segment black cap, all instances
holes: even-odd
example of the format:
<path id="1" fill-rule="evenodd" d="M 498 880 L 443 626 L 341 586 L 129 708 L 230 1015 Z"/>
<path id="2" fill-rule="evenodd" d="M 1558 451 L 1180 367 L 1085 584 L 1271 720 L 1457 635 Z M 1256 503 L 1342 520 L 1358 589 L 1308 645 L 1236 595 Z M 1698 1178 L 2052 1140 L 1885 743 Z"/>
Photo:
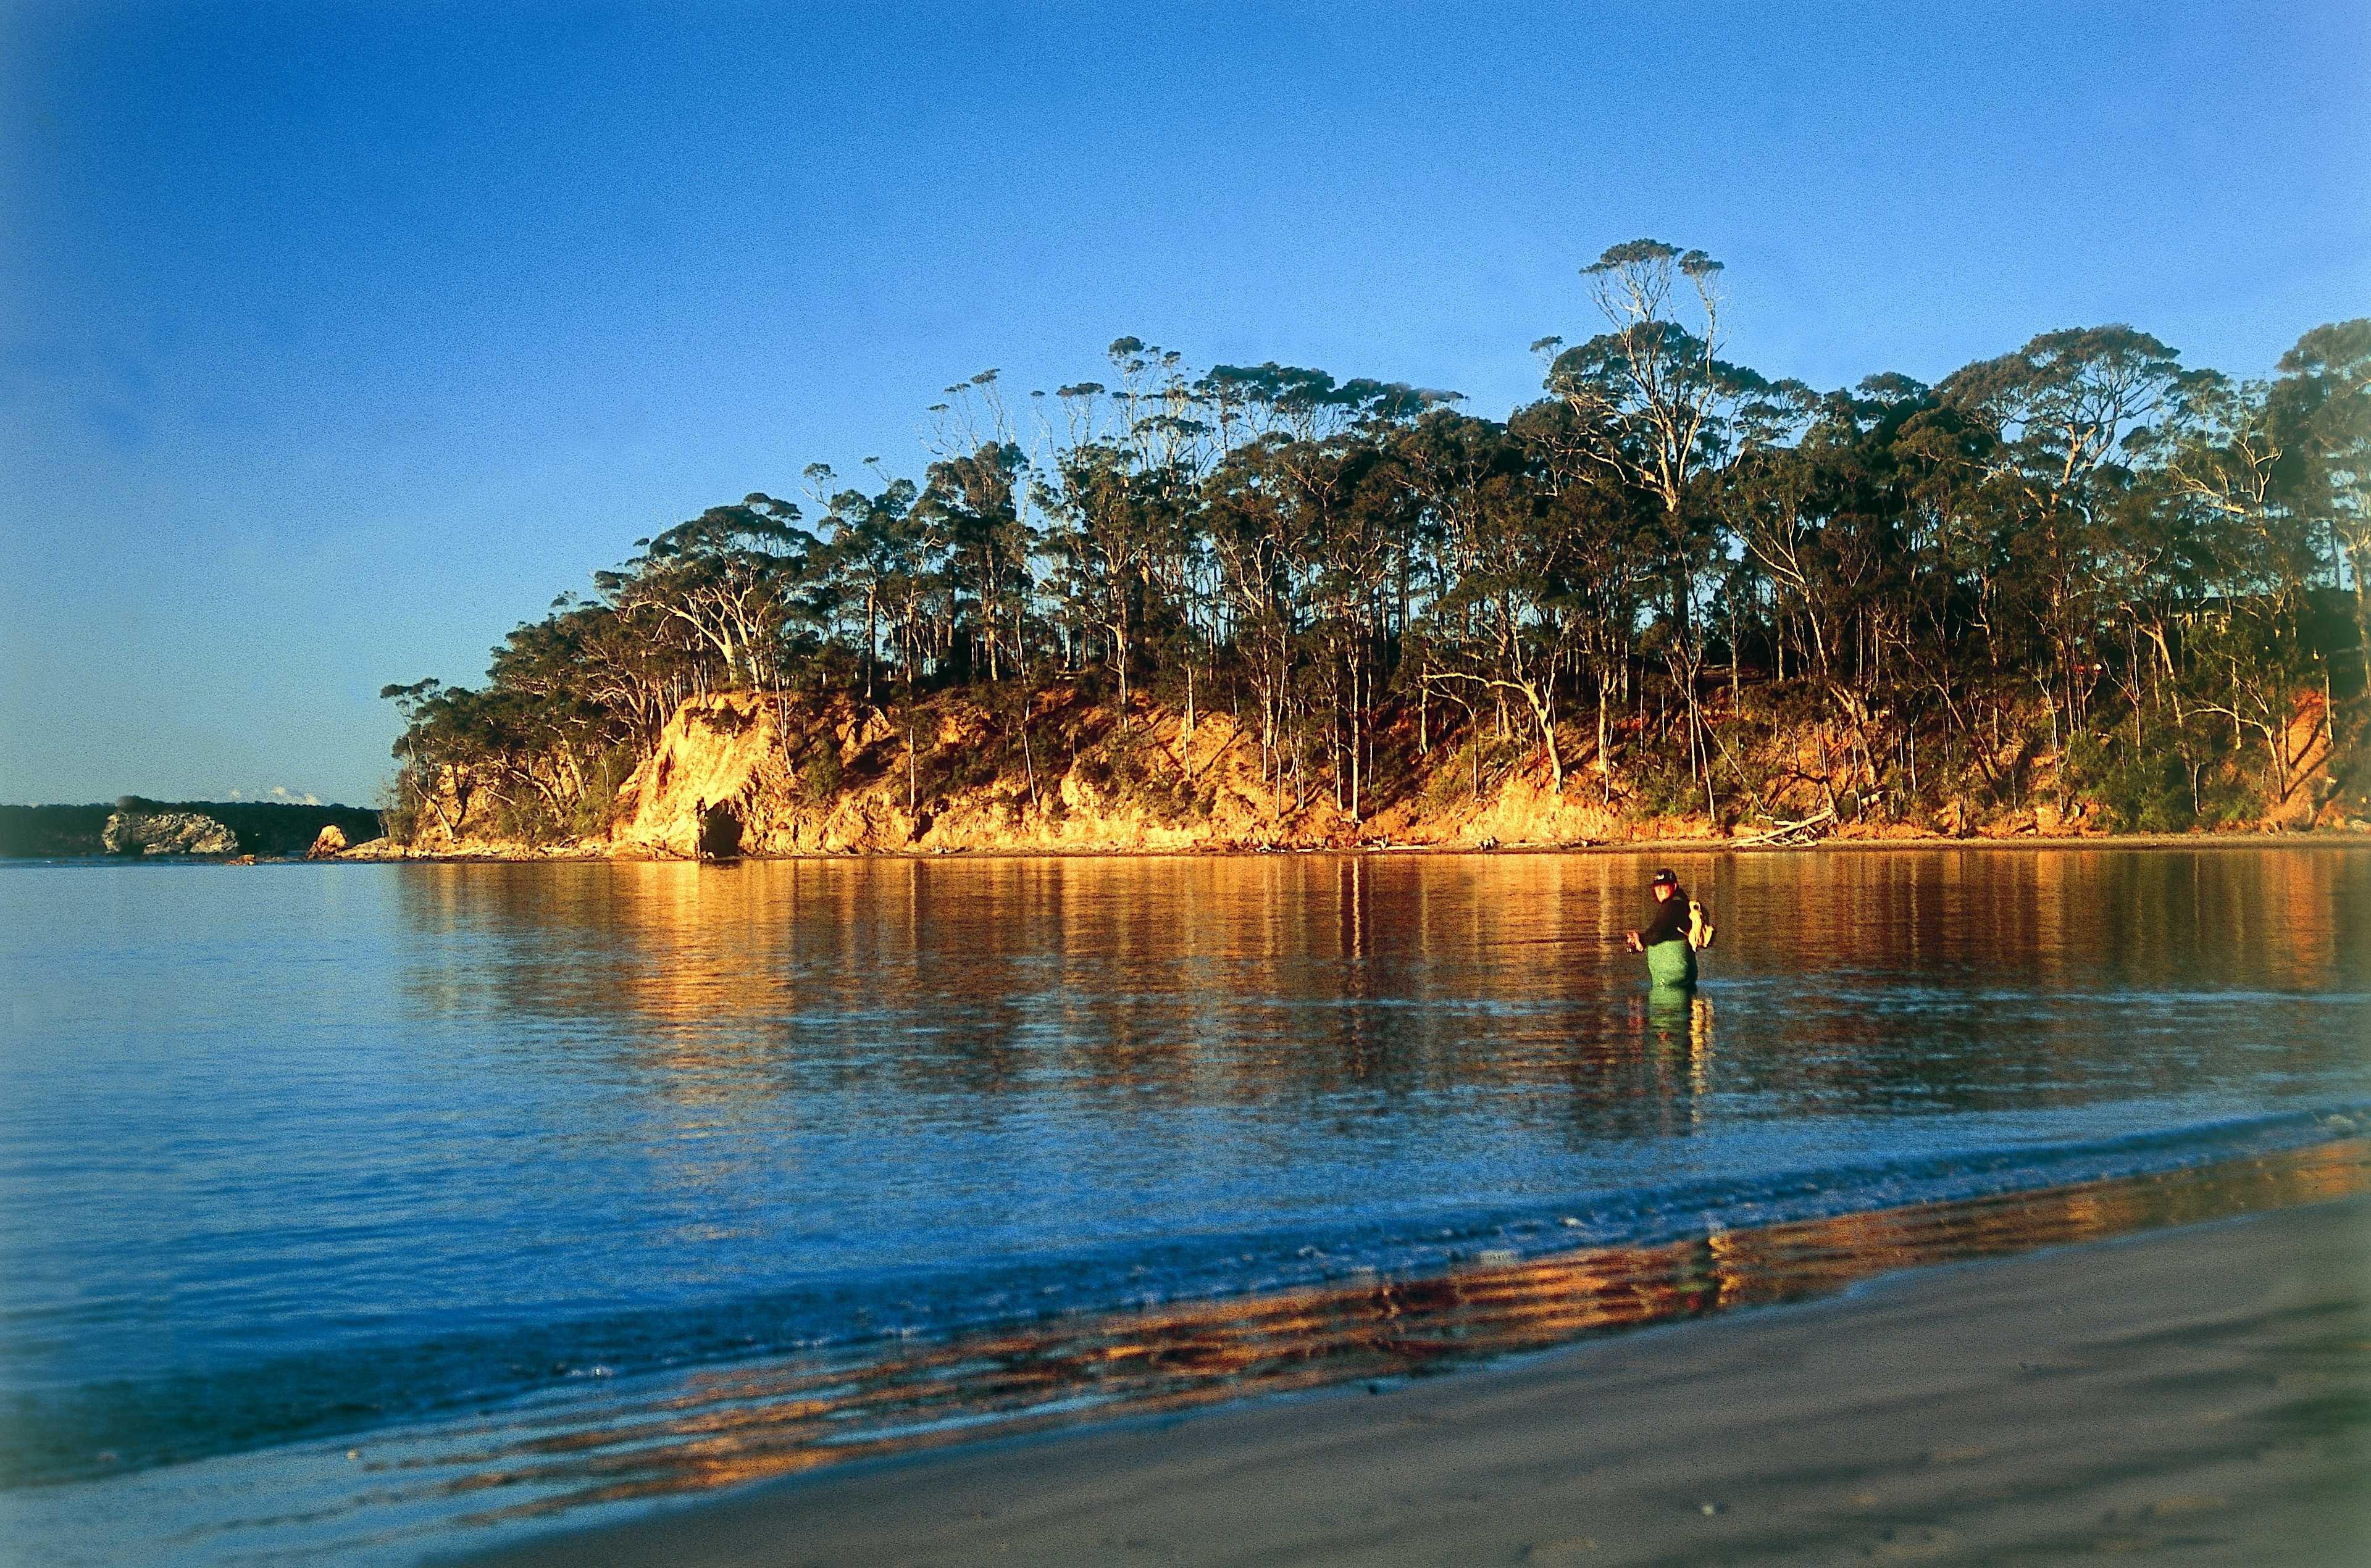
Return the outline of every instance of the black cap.
<path id="1" fill-rule="evenodd" d="M 1656 870 L 1651 882 L 1657 885 L 1677 885 L 1678 879 L 1674 871 L 1668 868 L 1663 868 Z"/>

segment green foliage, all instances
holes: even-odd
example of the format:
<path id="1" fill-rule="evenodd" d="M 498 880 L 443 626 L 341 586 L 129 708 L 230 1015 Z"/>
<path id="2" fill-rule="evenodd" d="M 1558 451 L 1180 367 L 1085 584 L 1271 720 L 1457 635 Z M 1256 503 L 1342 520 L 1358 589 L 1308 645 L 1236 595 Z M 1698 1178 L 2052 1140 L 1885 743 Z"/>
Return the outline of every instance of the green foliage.
<path id="1" fill-rule="evenodd" d="M 827 803 L 837 798 L 842 784 L 842 767 L 838 745 L 827 736 L 811 746 L 798 771 L 799 789 L 804 799 L 817 803 Z"/>
<path id="2" fill-rule="evenodd" d="M 1081 749 L 1073 773 L 1078 780 L 1098 791 L 1116 805 L 1139 812 L 1156 822 L 1173 825 L 1207 820 L 1216 807 L 1215 789 L 1209 780 L 1189 781 L 1176 761 L 1139 729 L 1123 731 L 1115 726 L 1102 735 L 1096 744 Z M 1055 821 L 1064 814 L 1052 790 L 1041 789 L 1041 796 Z"/>
<path id="3" fill-rule="evenodd" d="M 2262 812 L 2261 795 L 2246 757 L 2225 740 L 2194 725 L 2185 728 L 2163 726 L 2145 731 L 2144 742 L 2135 744 L 2130 726 L 2104 736 L 2085 732 L 2075 737 L 2068 745 L 2065 763 L 2067 781 L 2077 799 L 2098 806 L 2111 829 L 2122 832 L 2178 833 L 2252 819 Z"/>
<path id="4" fill-rule="evenodd" d="M 579 840 L 606 837 L 616 816 L 618 789 L 632 772 L 639 759 L 629 747 L 616 746 L 600 755 L 584 776 L 584 788 L 570 801 L 563 836 Z"/>
<path id="5" fill-rule="evenodd" d="M 1435 814 L 1445 814 L 1478 798 L 1474 742 L 1470 738 L 1456 747 L 1438 749 L 1426 782 L 1422 798 L 1427 810 Z"/>
<path id="6" fill-rule="evenodd" d="M 385 835 L 397 843 L 409 845 L 414 841 L 421 831 L 425 813 L 418 797 L 419 778 L 411 768 L 398 771 L 380 786 L 377 814 Z"/>
<path id="7" fill-rule="evenodd" d="M 1620 800 L 1630 815 L 1639 818 L 1702 816 L 1705 798 L 1699 781 L 1674 747 L 1664 745 L 1635 748 L 1619 778 Z"/>
<path id="8" fill-rule="evenodd" d="M 940 760 L 932 791 L 951 794 L 988 789 L 1007 780 L 1008 747 L 993 742 L 980 745 L 955 747 Z M 1018 757 L 1012 757 L 1012 766 L 1018 767 Z"/>
<path id="9" fill-rule="evenodd" d="M 538 847 L 562 841 L 567 836 L 568 824 L 541 799 L 498 797 L 492 801 L 489 813 L 492 837 Z"/>
<path id="10" fill-rule="evenodd" d="M 2162 744 L 2141 749 L 2128 743 L 2085 734 L 2076 737 L 2067 748 L 2066 766 L 2069 778 L 2082 797 L 2098 804 L 2107 815 L 2111 826 L 2120 831 L 2180 832 L 2198 819 L 2192 800 L 2192 782 L 2182 756 Z"/>
<path id="11" fill-rule="evenodd" d="M 2371 820 L 2371 724 L 2359 713 L 2342 726 L 2331 761 L 2331 771 L 2337 786 L 2334 796 L 2342 810 L 2355 818 Z"/>

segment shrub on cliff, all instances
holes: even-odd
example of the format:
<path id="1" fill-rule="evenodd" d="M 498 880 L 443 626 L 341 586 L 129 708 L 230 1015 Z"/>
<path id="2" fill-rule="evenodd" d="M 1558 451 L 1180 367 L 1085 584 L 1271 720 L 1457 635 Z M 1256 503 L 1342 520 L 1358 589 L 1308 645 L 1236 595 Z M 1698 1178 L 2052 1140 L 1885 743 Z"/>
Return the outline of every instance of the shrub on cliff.
<path id="1" fill-rule="evenodd" d="M 842 784 L 842 767 L 837 744 L 827 735 L 812 747 L 797 770 L 798 786 L 802 798 L 816 803 L 826 803 L 837 798 Z"/>

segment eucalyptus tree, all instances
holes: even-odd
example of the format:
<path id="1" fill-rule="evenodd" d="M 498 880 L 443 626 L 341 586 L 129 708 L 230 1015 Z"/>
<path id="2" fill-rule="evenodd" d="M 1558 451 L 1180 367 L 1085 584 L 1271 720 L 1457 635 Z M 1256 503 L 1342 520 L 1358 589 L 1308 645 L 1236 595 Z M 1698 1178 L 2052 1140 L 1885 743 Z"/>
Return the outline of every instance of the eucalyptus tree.
<path id="1" fill-rule="evenodd" d="M 2158 501 L 2151 514 L 2180 551 L 2190 601 L 2155 617 L 2168 623 L 2178 614 L 2192 628 L 2178 660 L 2166 630 L 2157 630 L 2151 666 L 2156 691 L 2170 695 L 2179 739 L 2187 743 L 2191 714 L 2204 713 L 2229 721 L 2238 750 L 2251 732 L 2261 741 L 2276 794 L 2284 801 L 2290 789 L 2292 727 L 2304 688 L 2328 671 L 2321 651 L 2306 638 L 2311 589 L 2337 568 L 2342 535 L 2333 524 L 2326 471 L 2315 464 L 2310 429 L 2282 406 L 2287 387 L 2235 382 L 2209 370 L 2182 375 L 2165 421 L 2132 444 L 2151 462 L 2144 476 Z M 2134 747 L 2145 744 L 2140 692 L 2134 690 Z M 2182 747 L 2195 801 L 2198 758 L 2186 744 Z M 2284 483 L 2311 472 L 2321 485 Z M 2146 602 L 2145 594 L 2128 594 L 2126 603 Z"/>
<path id="2" fill-rule="evenodd" d="M 2003 625 L 2017 610 L 2005 593 L 2005 540 L 1994 528 L 1983 482 L 1995 465 L 1998 435 L 1989 425 L 1940 400 L 1931 388 L 1897 375 L 1864 378 L 1860 397 L 1887 409 L 1870 438 L 1884 441 L 1908 559 L 1909 658 L 1914 682 L 1940 706 L 1946 735 L 1957 734 L 1958 756 L 1974 762 L 1989 791 L 2011 782 L 2000 767 L 2003 684 L 2017 672 L 2017 640 Z"/>
<path id="3" fill-rule="evenodd" d="M 602 658 L 620 618 L 608 605 L 562 605 L 542 620 L 520 625 L 493 651 L 487 673 L 488 689 L 512 693 L 522 700 L 515 719 L 530 787 L 548 796 L 562 816 L 569 814 L 595 779 L 612 786 L 616 778 L 601 777 L 612 754 L 642 742 L 649 709 L 637 700 L 642 693 L 616 691 L 598 679 Z"/>
<path id="4" fill-rule="evenodd" d="M 1290 443 L 1279 453 L 1280 464 L 1294 479 L 1310 565 L 1308 628 L 1313 670 L 1329 710 L 1328 739 L 1338 803 L 1353 821 L 1363 820 L 1371 782 L 1376 715 L 1394 671 L 1393 593 L 1411 533 L 1415 502 L 1394 467 L 1394 450 L 1372 429 L 1364 429 L 1324 442 Z"/>
<path id="5" fill-rule="evenodd" d="M 1575 347 L 1546 338 L 1532 345 L 1536 352 L 1553 352 L 1545 385 L 1572 414 L 1558 457 L 1567 467 L 1596 466 L 1652 498 L 1660 512 L 1659 569 L 1670 590 L 1663 641 L 1666 663 L 1683 700 L 1689 723 L 1691 766 L 1700 771 L 1708 814 L 1718 814 L 1697 685 L 1706 655 L 1699 601 L 1724 548 L 1713 481 L 1761 444 L 1779 437 L 1801 411 L 1802 389 L 1789 383 L 1772 384 L 1752 370 L 1722 359 L 1720 264 L 1706 253 L 1644 238 L 1611 248 L 1582 271 L 1607 330 Z"/>
<path id="6" fill-rule="evenodd" d="M 1300 720 L 1324 713 L 1327 723 L 1321 736 L 1342 808 L 1357 816 L 1356 787 L 1345 767 L 1346 728 L 1354 738 L 1360 722 L 1357 716 L 1371 674 L 1371 625 L 1362 595 L 1378 542 L 1363 493 L 1377 456 L 1373 446 L 1347 430 L 1322 438 L 1295 437 L 1278 429 L 1236 453 L 1231 465 L 1253 476 L 1261 494 L 1244 519 L 1267 531 L 1255 557 L 1271 574 L 1261 587 L 1280 596 L 1269 627 L 1278 640 L 1276 698 L 1295 767 L 1297 798 L 1302 798 L 1306 740 Z"/>
<path id="7" fill-rule="evenodd" d="M 1182 736 L 1190 774 L 1191 745 L 1198 702 L 1223 632 L 1223 603 L 1214 592 L 1216 565 L 1199 507 L 1201 485 L 1226 453 L 1225 438 L 1213 421 L 1205 381 L 1188 376 L 1181 353 L 1124 336 L 1106 351 L 1116 380 L 1109 394 L 1116 418 L 1108 438 L 1128 454 L 1134 499 L 1123 534 L 1132 538 L 1143 589 L 1136 643 L 1149 658 L 1153 675 L 1184 699 Z"/>
<path id="8" fill-rule="evenodd" d="M 1458 565 L 1450 589 L 1431 605 L 1427 681 L 1462 685 L 1518 699 L 1549 765 L 1553 789 L 1562 791 L 1566 767 L 1558 738 L 1558 679 L 1581 618 L 1571 613 L 1571 590 L 1581 562 L 1574 548 L 1578 535 L 1555 496 L 1532 482 L 1520 461 L 1520 449 L 1506 443 L 1518 461 L 1477 476 L 1470 492 L 1452 513 L 1444 547 Z"/>
<path id="9" fill-rule="evenodd" d="M 1424 550 L 1408 550 L 1405 565 L 1410 572 L 1423 574 L 1424 614 L 1409 617 L 1408 657 L 1415 662 L 1414 684 L 1419 695 L 1419 746 L 1429 751 L 1429 698 L 1436 685 L 1471 714 L 1473 706 L 1451 688 L 1469 680 L 1472 673 L 1458 666 L 1471 640 L 1471 601 L 1450 602 L 1470 567 L 1483 532 L 1482 487 L 1493 478 L 1523 471 L 1526 453 L 1503 424 L 1443 406 L 1400 428 L 1395 440 L 1396 470 L 1418 506 Z"/>
<path id="10" fill-rule="evenodd" d="M 2305 333 L 2279 362 L 2280 379 L 2268 390 L 2268 421 L 2283 451 L 2275 466 L 2276 494 L 2295 513 L 2320 523 L 2332 541 L 2332 555 L 2343 558 L 2352 587 L 2358 656 L 2371 661 L 2371 317 L 2324 325 Z"/>
<path id="11" fill-rule="evenodd" d="M 1533 344 L 1535 352 L 1553 352 L 1545 386 L 1575 417 L 1561 432 L 1569 466 L 1598 466 L 1654 498 L 1663 516 L 1665 554 L 1674 574 L 1670 615 L 1683 626 L 1692 615 L 1694 594 L 1684 575 L 1708 545 L 1712 514 L 1697 505 L 1702 473 L 1742 455 L 1743 411 L 1770 390 L 1762 376 L 1720 358 L 1720 302 L 1716 282 L 1722 265 L 1699 249 L 1683 252 L 1660 241 L 1643 239 L 1611 248 L 1582 272 L 1608 329 L 1572 348 L 1553 337 Z"/>
<path id="12" fill-rule="evenodd" d="M 1415 637 L 1418 690 L 1441 688 L 1470 712 L 1478 711 L 1465 694 L 1515 700 L 1536 734 L 1556 791 L 1563 789 L 1566 766 L 1557 731 L 1559 682 L 1567 663 L 1602 625 L 1588 614 L 1587 586 L 1609 562 L 1581 500 L 1601 498 L 1591 486 L 1558 488 L 1537 468 L 1532 447 L 1506 425 L 1436 407 L 1402 432 L 1394 446 L 1398 472 L 1433 525 L 1435 582 Z M 1601 699 L 1598 756 L 1603 762 L 1608 732 Z M 1618 674 L 1618 656 L 1598 666 L 1601 674 Z"/>
<path id="13" fill-rule="evenodd" d="M 830 533 L 822 548 L 821 569 L 845 585 L 845 598 L 860 606 L 863 631 L 859 649 L 864 702 L 874 702 L 884 617 L 910 605 L 909 586 L 926 567 L 912 514 L 919 491 L 910 479 L 892 478 L 870 494 L 854 486 L 832 490 L 839 478 L 827 466 L 816 464 L 805 470 L 811 487 L 826 495 Z"/>
<path id="14" fill-rule="evenodd" d="M 667 718 L 692 687 L 691 668 L 698 656 L 683 637 L 637 627 L 612 603 L 562 594 L 544 620 L 518 627 L 493 653 L 489 668 L 490 681 L 518 686 L 546 700 L 571 705 L 593 714 L 592 732 L 600 745 L 631 750 L 654 743 Z"/>
<path id="15" fill-rule="evenodd" d="M 2209 595 L 2227 605 L 2243 595 L 2270 593 L 2277 617 L 2294 623 L 2308 583 L 2321 564 L 2309 532 L 2290 517 L 2274 492 L 2281 449 L 2261 384 L 2237 382 L 2203 369 L 2179 376 L 2164 417 L 2127 443 L 2140 463 L 2111 542 L 2124 559 L 2120 605 L 2134 634 L 2126 685 L 2134 707 L 2135 744 L 2143 742 L 2141 674 L 2154 675 L 2151 697 L 2172 681 L 2177 702 L 2183 661 L 2176 645 L 2176 628 L 2200 615 Z"/>
<path id="16" fill-rule="evenodd" d="M 1205 478 L 1199 511 L 1232 633 L 1232 651 L 1252 687 L 1260 715 L 1258 732 L 1263 778 L 1272 788 L 1280 785 L 1291 721 L 1292 681 L 1301 614 L 1301 586 L 1310 570 L 1288 472 L 1274 460 L 1282 438 L 1264 438 L 1234 450 Z"/>
<path id="17" fill-rule="evenodd" d="M 1059 597 L 1059 611 L 1072 625 L 1092 630 L 1103 642 L 1105 664 L 1115 676 L 1123 722 L 1128 712 L 1138 640 L 1149 615 L 1148 596 L 1157 575 L 1149 559 L 1168 535 L 1161 521 L 1159 485 L 1139 467 L 1132 448 L 1118 441 L 1098 440 L 1063 449 L 1057 457 L 1054 473 L 1035 490 L 1036 504 L 1049 520 L 1044 545 L 1056 564 L 1047 582 Z"/>
<path id="18" fill-rule="evenodd" d="M 2108 530 L 2118 496 L 2132 483 L 2128 442 L 2167 406 L 2180 375 L 2177 353 L 2151 335 L 2119 324 L 2041 333 L 2013 352 L 1956 371 L 1937 389 L 1945 401 L 1987 425 L 1999 439 L 1984 483 L 2007 546 L 2003 553 L 2046 657 L 2036 679 L 2049 713 L 2054 747 L 2065 743 L 2062 726 L 2081 723 L 2101 663 L 2096 657 L 2099 629 L 2112 604 L 2113 571 Z"/>
<path id="19" fill-rule="evenodd" d="M 484 688 L 451 686 L 431 677 L 410 685 L 387 685 L 379 695 L 395 704 L 406 725 L 392 752 L 405 766 L 399 785 L 406 808 L 434 815 L 448 838 L 458 840 L 470 830 L 473 809 L 483 798 L 514 809 L 521 803 L 514 792 L 523 785 L 530 791 L 529 806 L 549 805 L 552 828 L 566 821 L 566 803 L 550 779 L 538 769 L 542 735 L 530 697 L 492 682 Z M 534 837 L 533 824 L 512 822 Z"/>
<path id="20" fill-rule="evenodd" d="M 1873 784 L 1883 775 L 1880 758 L 1901 746 L 1906 766 L 1914 772 L 1914 725 L 1904 713 L 1922 678 L 1919 638 L 1936 635 L 1937 605 L 1921 605 L 1920 591 L 1948 583 L 1949 565 L 1921 548 L 1896 440 L 1927 405 L 1926 388 L 1904 378 L 1885 377 L 1864 383 L 1859 394 L 1831 393 L 1798 443 L 1790 446 L 1761 445 L 1735 467 L 1729 487 L 1743 561 L 1770 594 L 1769 643 L 1773 670 L 1811 687 L 1825 716 L 1844 733 Z"/>
<path id="21" fill-rule="evenodd" d="M 1255 703 L 1262 778 L 1300 805 L 1328 786 L 1353 820 L 1371 812 L 1391 704 L 1413 698 L 1416 744 L 1429 752 L 1437 698 L 1537 745 L 1557 789 L 1576 764 L 1577 711 L 1594 699 L 1596 770 L 1611 804 L 1618 744 L 1637 777 L 1685 715 L 1689 785 L 1715 813 L 1719 778 L 1760 790 L 1752 752 L 1731 738 L 1810 719 L 1850 746 L 1871 784 L 1920 793 L 1924 750 L 2015 804 L 2045 706 L 2059 778 L 2085 789 L 2115 769 L 2156 774 L 2179 755 L 2196 805 L 2206 767 L 2263 744 L 2276 787 L 2323 637 L 2307 633 L 2317 595 L 2350 585 L 2358 636 L 2371 642 L 2371 319 L 2315 328 L 2262 385 L 2184 370 L 2164 343 L 2122 325 L 2048 333 L 1930 386 L 1886 375 L 1823 398 L 1724 359 L 1720 266 L 1705 254 L 1644 239 L 1612 248 L 1582 271 L 1604 329 L 1577 347 L 1546 339 L 1545 396 L 1497 422 L 1461 411 L 1453 395 L 1270 361 L 1188 370 L 1181 354 L 1129 336 L 1110 344 L 1103 377 L 1029 395 L 1033 429 L 1017 431 L 993 369 L 956 384 L 933 406 L 921 485 L 880 470 L 859 485 L 811 466 L 816 535 L 791 504 L 757 493 L 671 528 L 495 650 L 484 689 L 398 686 L 407 798 L 462 832 L 493 812 L 507 830 L 586 815 L 687 696 L 724 688 L 903 693 L 909 805 L 919 805 L 914 717 L 923 684 L 984 686 L 1000 714 L 1014 698 L 1024 771 L 1036 794 L 1031 699 L 1055 679 L 1109 681 L 1123 725 L 1147 692 L 1183 714 L 1190 780 L 1195 718 L 1212 700 Z M 1706 678 L 1725 633 L 1731 719 Z"/>
<path id="22" fill-rule="evenodd" d="M 1200 479 L 1213 455 L 1196 388 L 1182 368 L 1182 356 L 1130 336 L 1115 340 L 1107 351 L 1116 383 L 1080 382 L 1056 392 L 1069 428 L 1049 440 L 1049 456 L 1030 491 L 1031 502 L 1048 519 L 1043 543 L 1053 566 L 1047 579 L 1059 620 L 1071 629 L 1072 658 L 1083 657 L 1087 641 L 1098 641 L 1117 686 L 1122 723 L 1128 723 L 1136 674 L 1150 643 L 1163 643 L 1192 665 L 1198 627 L 1208 628 L 1207 614 L 1195 600 L 1197 536 L 1192 512 Z"/>
<path id="23" fill-rule="evenodd" d="M 463 687 L 450 693 L 440 679 L 430 677 L 410 684 L 390 683 L 381 687 L 379 698 L 393 703 L 405 726 L 392 745 L 392 755 L 404 765 L 398 779 L 399 805 L 408 812 L 428 811 L 448 837 L 458 838 L 466 825 L 474 783 L 472 765 L 481 755 L 475 734 L 456 711 L 459 701 L 472 696 Z"/>
<path id="24" fill-rule="evenodd" d="M 764 689 L 778 684 L 778 640 L 788 618 L 791 579 L 804 571 L 816 540 L 799 525 L 800 511 L 794 504 L 755 492 L 739 503 L 713 508 L 654 537 L 635 541 L 643 550 L 620 571 L 596 573 L 596 582 L 624 615 L 681 625 L 698 646 L 715 654 L 723 684 Z"/>
<path id="25" fill-rule="evenodd" d="M 1034 581 L 1031 563 L 1036 540 L 1022 514 L 1027 461 L 1020 447 L 1010 442 L 989 442 L 972 451 L 931 463 L 917 506 L 944 524 L 948 578 L 954 613 L 968 619 L 957 634 L 968 644 L 964 667 L 983 672 L 991 683 L 1021 668 Z"/>

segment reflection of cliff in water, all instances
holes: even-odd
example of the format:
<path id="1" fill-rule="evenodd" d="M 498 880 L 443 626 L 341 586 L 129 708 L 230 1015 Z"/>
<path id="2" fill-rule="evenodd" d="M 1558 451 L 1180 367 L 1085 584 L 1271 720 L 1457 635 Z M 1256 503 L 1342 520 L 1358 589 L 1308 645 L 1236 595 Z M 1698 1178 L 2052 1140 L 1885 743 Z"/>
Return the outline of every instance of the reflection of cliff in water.
<path id="1" fill-rule="evenodd" d="M 858 1356 L 780 1358 L 704 1372 L 630 1401 L 590 1428 L 562 1415 L 458 1430 L 438 1445 L 450 1458 L 414 1460 L 390 1480 L 397 1491 L 471 1496 L 479 1521 L 549 1514 L 588 1504 L 654 1499 L 1075 1422 L 1084 1415 L 1172 1413 L 1217 1402 L 1541 1350 L 1586 1337 L 1732 1309 L 1822 1297 L 1893 1269 L 1992 1257 L 2359 1194 L 2371 1188 L 2371 1144 L 2349 1138 L 2267 1158 L 2009 1195 L 1884 1209 L 1643 1245 L 1595 1248 L 1405 1281 L 1383 1279 L 1157 1309 L 1075 1317 Z"/>
<path id="2" fill-rule="evenodd" d="M 406 867 L 405 913 L 422 936 L 483 939 L 493 958 L 477 976 L 437 967 L 435 1003 L 630 1029 L 642 1049 L 759 1091 L 800 1079 L 837 1088 L 895 1085 L 914 1092 L 1123 1097 L 1149 1092 L 1197 1101 L 1370 1094 L 1382 1100 L 1481 1082 L 1582 1087 L 1594 1099 L 1660 1093 L 1660 1075 L 1645 1068 L 1617 939 L 1632 901 L 1622 869 L 1600 858 L 1459 863 L 1298 857 L 1250 859 L 747 862 L 728 874 L 681 864 Z M 1521 867 L 1521 894 L 1489 869 Z"/>
<path id="3" fill-rule="evenodd" d="M 1683 1131 L 1706 1095 L 1729 1094 L 1751 1111 L 1978 1110 L 2110 1084 L 2122 1095 L 2166 1059 L 2127 1048 L 2179 999 L 2184 1026 L 2230 1002 L 2276 1048 L 2284 1009 L 2319 1007 L 2371 972 L 2371 857 L 2332 851 L 1920 850 L 1678 859 L 1682 877 L 1715 906 L 1723 933 L 1694 999 L 1650 998 L 1618 934 L 1643 917 L 1648 859 L 1624 855 L 768 861 L 722 873 L 679 863 L 405 867 L 400 896 L 422 951 L 422 1003 L 594 1025 L 604 1045 L 678 1069 L 680 1093 L 731 1097 L 810 1087 L 1076 1100 L 1152 1094 L 1172 1104 L 1296 1101 L 1345 1121 L 1415 1096 L 1508 1090 L 1507 1115 L 1569 1119 L 1576 1136 Z"/>

